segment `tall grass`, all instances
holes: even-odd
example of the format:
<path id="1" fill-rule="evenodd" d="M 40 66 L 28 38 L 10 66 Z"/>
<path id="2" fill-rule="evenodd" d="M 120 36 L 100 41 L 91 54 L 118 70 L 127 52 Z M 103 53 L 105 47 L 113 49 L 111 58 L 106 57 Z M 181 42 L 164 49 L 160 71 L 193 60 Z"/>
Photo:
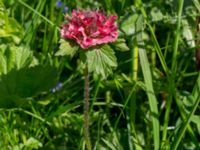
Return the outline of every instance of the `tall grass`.
<path id="1" fill-rule="evenodd" d="M 118 15 L 119 37 L 118 44 L 110 44 L 117 56 L 118 66 L 106 80 L 95 74 L 90 74 L 89 89 L 90 95 L 87 99 L 90 104 L 89 114 L 90 118 L 89 122 L 90 140 L 94 149 L 131 150 L 154 149 L 171 150 L 182 149 L 200 149 L 199 139 L 200 133 L 200 114 L 199 99 L 200 77 L 196 69 L 195 50 L 199 48 L 198 41 L 200 40 L 197 34 L 198 27 L 197 20 L 199 16 L 200 4 L 198 0 L 187 1 L 183 0 L 150 1 L 144 0 L 133 1 L 129 0 L 115 0 L 103 1 L 99 0 L 73 1 L 62 0 L 62 7 L 56 7 L 56 0 L 40 0 L 36 1 L 20 0 L 2 0 L 0 4 L 0 108 L 0 149 L 86 149 L 84 137 L 83 123 L 84 117 L 83 111 L 84 87 L 84 66 L 76 54 L 74 58 L 55 56 L 60 46 L 60 28 L 65 16 L 63 12 L 64 5 L 68 7 L 67 16 L 74 9 L 90 9 L 104 11 L 105 13 Z M 5 19 L 9 20 L 5 29 L 4 27 Z M 43 66 L 43 71 L 39 70 L 36 66 Z M 21 64 L 20 68 L 15 67 L 15 64 Z M 48 81 L 44 86 L 42 80 Z M 38 72 L 33 75 L 34 70 Z"/>

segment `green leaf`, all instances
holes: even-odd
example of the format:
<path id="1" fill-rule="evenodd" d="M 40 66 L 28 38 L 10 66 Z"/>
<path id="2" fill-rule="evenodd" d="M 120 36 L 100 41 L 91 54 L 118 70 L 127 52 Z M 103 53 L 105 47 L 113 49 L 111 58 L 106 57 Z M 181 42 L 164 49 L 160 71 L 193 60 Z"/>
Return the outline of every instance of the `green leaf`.
<path id="1" fill-rule="evenodd" d="M 18 70 L 14 69 L 5 75 L 1 75 L 0 78 L 0 107 L 14 107 L 20 105 L 27 98 L 35 96 L 40 93 L 47 91 L 49 91 L 56 84 L 57 80 L 58 73 L 57 69 L 51 66 L 43 66 L 39 65 L 29 68 L 23 68 Z"/>
<path id="2" fill-rule="evenodd" d="M 18 69 L 28 66 L 32 63 L 33 59 L 33 55 L 32 51 L 31 51 L 26 47 L 22 47 L 23 46 L 19 47 L 15 47 L 15 58 L 15 65 L 17 69 Z M 11 46 L 11 50 L 14 50 L 13 48 L 14 48 L 13 46 L 12 48 Z"/>
<path id="3" fill-rule="evenodd" d="M 11 38 L 15 43 L 19 44 L 19 41 L 20 43 L 22 36 L 23 38 L 23 29 L 21 25 L 13 18 L 9 17 L 5 7 L 3 3 L 1 1 L 0 4 L 0 37 L 3 38 Z"/>
<path id="4" fill-rule="evenodd" d="M 33 60 L 33 55 L 31 51 L 26 47 L 22 46 L 6 45 L 2 44 L 4 45 L 0 45 L 0 76 L 3 72 L 5 74 L 9 72 L 10 70 L 14 68 L 19 69 L 30 65 Z"/>
<path id="5" fill-rule="evenodd" d="M 25 146 L 31 149 L 39 149 L 37 148 L 42 147 L 42 143 L 36 139 L 32 137 L 31 137 L 26 141 Z"/>
<path id="6" fill-rule="evenodd" d="M 197 110 L 198 110 L 198 108 L 200 101 L 200 75 L 199 73 L 196 83 L 195 87 L 194 85 L 192 96 L 193 96 L 195 100 L 192 101 L 194 101 L 194 105 L 193 105 L 191 110 L 190 111 L 188 115 L 184 121 L 177 134 L 175 134 L 174 140 L 172 144 L 172 148 L 170 149 L 175 150 L 178 148 L 178 147 L 180 143 L 183 138 L 187 128 L 188 127 L 190 122 L 191 122 L 192 118 Z"/>
<path id="7" fill-rule="evenodd" d="M 192 30 L 190 26 L 189 27 L 189 22 L 186 20 L 184 19 L 182 20 L 183 28 L 182 34 L 183 36 L 186 40 L 187 44 L 190 48 L 194 48 L 195 46 L 195 39 L 194 41 Z"/>
<path id="8" fill-rule="evenodd" d="M 4 73 L 7 73 L 7 63 L 5 55 L 4 57 L 4 52 L 6 48 L 6 45 L 2 45 L 4 46 L 0 45 L 0 75 L 2 73 L 6 74 Z"/>
<path id="9" fill-rule="evenodd" d="M 200 115 L 195 115 L 191 116 L 191 121 L 195 124 L 196 124 L 199 135 L 200 133 Z"/>
<path id="10" fill-rule="evenodd" d="M 159 21 L 163 19 L 163 15 L 161 11 L 161 10 L 156 7 L 152 8 L 152 9 L 150 13 L 152 18 L 152 21 Z"/>
<path id="11" fill-rule="evenodd" d="M 72 45 L 74 44 L 70 42 L 63 39 L 61 39 L 60 42 L 59 52 L 58 50 L 55 55 L 58 56 L 63 56 L 68 55 L 72 57 L 74 56 L 77 51 L 79 47 L 76 45 Z"/>
<path id="12" fill-rule="evenodd" d="M 100 74 L 105 78 L 110 74 L 112 73 L 112 68 L 117 67 L 117 60 L 115 56 L 114 52 L 108 45 L 104 45 L 101 47 L 90 50 L 86 52 L 86 56 L 88 65 L 89 72 L 93 72 L 99 74 Z"/>
<path id="13" fill-rule="evenodd" d="M 135 32 L 135 24 L 138 18 L 138 14 L 131 13 L 130 15 L 130 13 L 126 15 L 122 20 L 121 25 L 120 25 L 123 32 L 127 35 L 133 35 Z"/>
<path id="14" fill-rule="evenodd" d="M 121 39 L 123 38 L 119 39 L 118 39 L 113 43 L 110 45 L 114 46 L 115 49 L 123 52 L 125 51 L 129 51 L 129 48 L 126 43 L 125 39 Z"/>
<path id="15" fill-rule="evenodd" d="M 200 13 L 200 2 L 197 0 L 192 0 L 199 13 Z"/>

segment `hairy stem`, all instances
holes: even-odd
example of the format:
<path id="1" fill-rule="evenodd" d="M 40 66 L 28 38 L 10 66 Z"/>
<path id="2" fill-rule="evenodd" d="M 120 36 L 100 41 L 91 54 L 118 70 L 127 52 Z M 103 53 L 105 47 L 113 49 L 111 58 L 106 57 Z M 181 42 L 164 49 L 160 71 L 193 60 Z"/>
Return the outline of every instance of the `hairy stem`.
<path id="1" fill-rule="evenodd" d="M 197 46 L 196 53 L 196 67 L 197 71 L 200 71 L 200 48 L 198 47 Z M 197 19 L 196 23 L 197 21 L 196 25 L 197 23 L 197 30 L 196 34 L 197 32 L 197 37 L 195 38 L 197 38 L 196 42 L 197 44 L 195 45 L 200 45 L 200 38 L 199 40 L 200 29 L 199 25 L 200 21 L 200 17 L 198 15 Z"/>
<path id="2" fill-rule="evenodd" d="M 86 146 L 88 150 L 92 150 L 92 148 L 90 140 L 89 125 L 89 78 L 88 67 L 86 63 L 85 70 L 85 78 L 84 93 L 84 134 L 85 138 Z"/>

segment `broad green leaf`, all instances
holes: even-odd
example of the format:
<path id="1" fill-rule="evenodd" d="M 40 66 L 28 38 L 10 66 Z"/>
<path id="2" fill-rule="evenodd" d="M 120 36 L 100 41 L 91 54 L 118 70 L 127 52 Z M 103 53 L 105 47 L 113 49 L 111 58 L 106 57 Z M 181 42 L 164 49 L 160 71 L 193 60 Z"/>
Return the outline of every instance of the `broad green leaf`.
<path id="1" fill-rule="evenodd" d="M 191 121 L 196 124 L 199 135 L 200 133 L 200 115 L 194 115 L 191 117 Z"/>
<path id="2" fill-rule="evenodd" d="M 26 47 L 24 47 L 20 46 L 22 47 L 11 47 L 11 51 L 12 49 L 14 52 L 14 48 L 15 48 L 15 65 L 17 69 L 19 69 L 30 65 L 33 60 L 33 55 L 32 51 L 31 51 Z"/>
<path id="3" fill-rule="evenodd" d="M 42 143 L 36 139 L 32 137 L 31 137 L 26 141 L 25 146 L 30 149 L 39 149 L 37 148 L 42 147 Z"/>
<path id="4" fill-rule="evenodd" d="M 110 45 L 114 46 L 115 49 L 123 52 L 124 51 L 129 51 L 129 48 L 126 43 L 125 39 L 120 38 L 122 39 L 118 39 Z"/>
<path id="5" fill-rule="evenodd" d="M 55 55 L 58 56 L 63 56 L 68 55 L 72 57 L 74 56 L 77 51 L 79 47 L 76 45 L 74 45 L 68 41 L 63 39 L 61 39 L 60 42 L 59 52 L 58 50 Z"/>
<path id="6" fill-rule="evenodd" d="M 190 48 L 194 48 L 195 46 L 195 39 L 194 41 L 192 30 L 190 26 L 189 25 L 188 21 L 186 20 L 182 20 L 183 27 L 183 31 L 182 32 L 183 36 L 186 40 L 187 44 Z"/>
<path id="7" fill-rule="evenodd" d="M 104 45 L 98 48 L 93 49 L 86 52 L 86 56 L 88 65 L 89 72 L 93 72 L 99 74 L 100 74 L 105 78 L 110 74 L 112 73 L 112 68 L 117 67 L 117 60 L 115 56 L 114 52 L 108 45 Z"/>
<path id="8" fill-rule="evenodd" d="M 132 14 L 128 14 L 122 19 L 121 26 L 122 31 L 127 35 L 133 35 L 135 32 L 135 24 L 138 17 L 138 14 L 130 13 Z"/>
<path id="9" fill-rule="evenodd" d="M 152 9 L 150 13 L 152 18 L 152 21 L 159 21 L 163 19 L 163 15 L 161 11 L 161 10 L 156 7 L 152 8 Z"/>
<path id="10" fill-rule="evenodd" d="M 23 29 L 22 27 L 15 19 L 8 16 L 6 9 L 2 2 L 0 4 L 0 38 L 9 38 L 14 39 L 12 40 L 16 43 L 19 43 L 21 39 L 23 36 Z"/>
<path id="11" fill-rule="evenodd" d="M 56 69 L 54 67 L 48 66 L 33 66 L 35 67 L 28 68 L 26 67 L 18 70 L 14 69 L 12 70 L 8 73 L 6 75 L 4 74 L 0 76 L 0 107 L 14 107 L 20 105 L 23 100 L 27 98 L 35 96 L 40 93 L 42 92 L 49 91 L 56 84 L 57 80 L 58 73 Z"/>
<path id="12" fill-rule="evenodd" d="M 26 47 L 22 46 L 6 45 L 0 45 L 0 76 L 3 72 L 5 74 L 7 73 L 13 68 L 19 69 L 30 65 L 33 60 L 33 55 L 31 51 Z"/>

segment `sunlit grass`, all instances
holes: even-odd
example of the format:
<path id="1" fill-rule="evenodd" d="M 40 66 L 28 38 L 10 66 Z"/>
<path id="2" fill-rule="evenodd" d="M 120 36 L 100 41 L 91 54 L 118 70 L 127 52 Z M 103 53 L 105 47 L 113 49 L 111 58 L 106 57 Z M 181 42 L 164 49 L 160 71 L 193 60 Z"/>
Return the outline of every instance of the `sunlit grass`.
<path id="1" fill-rule="evenodd" d="M 40 0 L 36 1 L 22 0 L 2 0 L 0 4 L 0 105 L 0 149 L 73 149 L 86 149 L 83 133 L 83 127 L 84 67 L 77 54 L 74 58 L 57 56 L 55 55 L 59 48 L 60 35 L 59 31 L 65 16 L 63 8 L 68 6 L 68 15 L 74 9 L 88 9 L 104 11 L 105 13 L 118 15 L 119 38 L 122 42 L 116 46 L 110 45 L 114 50 L 117 57 L 118 66 L 106 80 L 95 74 L 90 74 L 90 136 L 93 149 L 131 150 L 158 149 L 166 150 L 187 149 L 195 150 L 200 149 L 199 138 L 200 134 L 199 79 L 199 74 L 196 68 L 195 53 L 200 39 L 198 35 L 199 27 L 199 15 L 200 5 L 197 0 L 188 1 L 184 0 L 149 1 L 113 0 L 103 1 L 99 0 L 73 1 L 62 0 L 62 7 L 57 7 L 57 0 Z M 49 67 L 49 71 L 36 69 L 38 65 L 42 67 Z M 33 79 L 29 79 L 34 70 L 38 71 Z M 15 53 L 18 46 L 20 53 Z M 57 82 L 62 84 L 56 88 Z M 55 69 L 55 73 L 48 74 Z M 45 85 L 43 81 L 49 81 Z"/>

